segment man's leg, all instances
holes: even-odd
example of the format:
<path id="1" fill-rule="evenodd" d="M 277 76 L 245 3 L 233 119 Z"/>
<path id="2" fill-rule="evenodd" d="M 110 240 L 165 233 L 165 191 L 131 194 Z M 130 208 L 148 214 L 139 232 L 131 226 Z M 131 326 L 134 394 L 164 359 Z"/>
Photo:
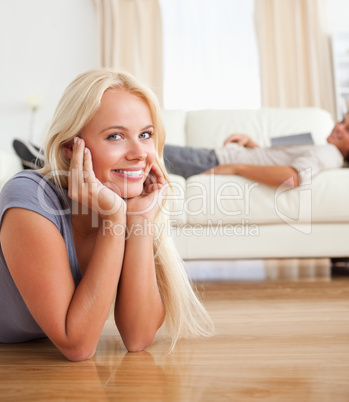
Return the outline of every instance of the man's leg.
<path id="1" fill-rule="evenodd" d="M 164 159 L 165 165 L 169 173 L 170 173 L 182 176 L 186 179 L 191 176 L 202 173 L 218 165 L 218 161 L 215 153 L 213 150 L 201 149 L 190 147 L 186 147 L 170 145 L 165 145 L 164 150 Z"/>

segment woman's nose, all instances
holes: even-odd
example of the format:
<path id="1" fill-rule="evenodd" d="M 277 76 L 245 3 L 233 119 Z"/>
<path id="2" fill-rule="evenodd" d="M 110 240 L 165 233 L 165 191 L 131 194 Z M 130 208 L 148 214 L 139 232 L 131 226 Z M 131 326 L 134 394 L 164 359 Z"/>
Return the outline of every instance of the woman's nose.
<path id="1" fill-rule="evenodd" d="M 147 154 L 143 148 L 143 147 L 135 144 L 130 146 L 126 154 L 126 159 L 129 160 L 135 160 L 142 161 L 146 159 L 147 155 Z"/>

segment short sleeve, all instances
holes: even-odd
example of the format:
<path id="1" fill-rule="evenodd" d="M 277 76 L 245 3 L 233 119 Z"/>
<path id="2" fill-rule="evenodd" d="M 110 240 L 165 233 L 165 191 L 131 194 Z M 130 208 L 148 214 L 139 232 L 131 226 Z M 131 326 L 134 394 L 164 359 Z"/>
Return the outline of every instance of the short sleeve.
<path id="1" fill-rule="evenodd" d="M 311 178 L 319 173 L 324 170 L 340 168 L 343 167 L 344 160 L 342 155 L 339 150 L 333 144 L 328 144 L 324 145 L 315 146 L 303 153 L 294 160 L 291 166 L 295 168 L 300 175 L 301 184 L 308 184 L 311 182 Z"/>
<path id="2" fill-rule="evenodd" d="M 38 213 L 54 223 L 58 230 L 62 231 L 62 216 L 70 212 L 68 203 L 64 201 L 64 197 L 59 195 L 53 184 L 36 172 L 32 171 L 25 171 L 17 174 L 5 184 L 0 194 L 0 225 L 1 225 L 4 214 L 8 209 L 16 207 L 26 209 Z"/>

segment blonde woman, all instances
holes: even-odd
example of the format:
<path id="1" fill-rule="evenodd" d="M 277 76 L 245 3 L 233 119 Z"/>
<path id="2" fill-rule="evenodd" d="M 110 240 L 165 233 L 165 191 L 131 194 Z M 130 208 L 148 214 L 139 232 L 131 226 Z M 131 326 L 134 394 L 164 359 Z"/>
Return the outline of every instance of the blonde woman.
<path id="1" fill-rule="evenodd" d="M 0 261 L 0 342 L 21 342 L 47 336 L 68 360 L 79 361 L 93 356 L 111 305 L 115 301 L 114 315 L 116 325 L 128 351 L 140 351 L 152 343 L 157 331 L 166 319 L 172 335 L 172 348 L 181 336 L 212 335 L 212 325 L 206 311 L 195 295 L 170 239 L 166 227 L 167 217 L 162 208 L 168 191 L 169 179 L 162 161 L 165 134 L 158 104 L 152 92 L 130 75 L 109 70 L 93 70 L 78 76 L 65 91 L 55 113 L 48 135 L 45 164 L 40 171 L 23 171 L 13 177 L 4 187 L 0 197 L 1 240 Z"/>

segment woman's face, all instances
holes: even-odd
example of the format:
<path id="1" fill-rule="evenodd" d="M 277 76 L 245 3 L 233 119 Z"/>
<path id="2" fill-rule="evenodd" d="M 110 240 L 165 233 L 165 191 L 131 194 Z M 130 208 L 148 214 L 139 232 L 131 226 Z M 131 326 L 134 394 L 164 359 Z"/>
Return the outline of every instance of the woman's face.
<path id="1" fill-rule="evenodd" d="M 143 189 L 143 184 L 150 171 L 156 155 L 155 147 L 152 137 L 154 129 L 151 114 L 147 103 L 142 99 L 122 89 L 106 90 L 102 97 L 100 107 L 92 119 L 84 128 L 81 136 L 84 140 L 91 153 L 94 172 L 97 178 L 123 198 L 132 198 L 140 195 Z"/>

